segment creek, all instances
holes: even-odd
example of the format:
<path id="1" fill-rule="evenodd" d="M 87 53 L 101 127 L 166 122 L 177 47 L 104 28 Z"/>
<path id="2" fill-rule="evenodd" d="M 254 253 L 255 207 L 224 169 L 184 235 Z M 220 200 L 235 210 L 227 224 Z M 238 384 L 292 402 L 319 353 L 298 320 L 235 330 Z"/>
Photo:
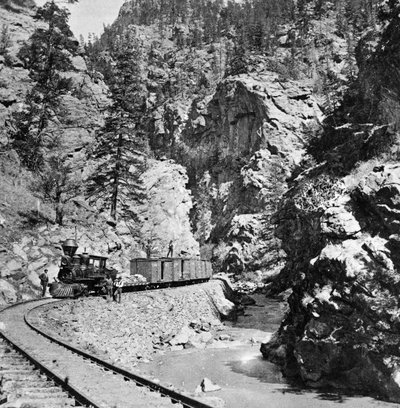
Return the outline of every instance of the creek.
<path id="1" fill-rule="evenodd" d="M 317 391 L 290 385 L 281 374 L 279 367 L 263 359 L 259 350 L 261 341 L 268 340 L 279 326 L 285 310 L 285 305 L 275 300 L 267 299 L 262 295 L 254 295 L 255 305 L 247 306 L 244 314 L 239 316 L 236 322 L 225 322 L 225 328 L 224 333 L 228 334 L 235 340 L 227 342 L 228 347 L 222 348 L 190 349 L 172 352 L 159 356 L 147 364 L 140 364 L 140 372 L 158 378 L 162 384 L 171 384 L 178 389 L 183 389 L 192 394 L 205 376 L 221 387 L 221 390 L 208 393 L 206 395 L 223 399 L 229 408 L 289 408 L 331 407 L 352 408 L 394 408 L 400 405 L 376 400 L 371 397 L 348 395 L 342 393 Z"/>

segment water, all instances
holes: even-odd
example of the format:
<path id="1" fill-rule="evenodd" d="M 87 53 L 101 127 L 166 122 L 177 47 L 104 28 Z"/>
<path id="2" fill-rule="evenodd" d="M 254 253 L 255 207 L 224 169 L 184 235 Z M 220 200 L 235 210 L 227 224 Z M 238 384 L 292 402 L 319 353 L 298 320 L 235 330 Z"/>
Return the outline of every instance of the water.
<path id="1" fill-rule="evenodd" d="M 228 343 L 230 347 L 217 349 L 209 348 L 202 350 L 192 349 L 169 353 L 158 357 L 148 364 L 141 364 L 140 369 L 143 373 L 156 377 L 164 384 L 171 384 L 180 389 L 185 389 L 188 393 L 193 392 L 205 376 L 221 387 L 221 390 L 209 393 L 206 395 L 221 398 L 226 402 L 226 407 L 233 408 L 305 408 L 318 407 L 327 408 L 331 407 L 356 408 L 394 408 L 400 405 L 379 401 L 369 397 L 344 395 L 337 393 L 320 392 L 298 388 L 290 385 L 286 382 L 277 366 L 263 359 L 259 351 L 261 340 L 270 338 L 273 331 L 277 329 L 284 313 L 285 306 L 281 303 L 266 299 L 262 296 L 256 296 L 257 305 L 247 307 L 245 315 L 239 317 L 237 322 L 227 324 L 227 330 L 236 340 Z"/>

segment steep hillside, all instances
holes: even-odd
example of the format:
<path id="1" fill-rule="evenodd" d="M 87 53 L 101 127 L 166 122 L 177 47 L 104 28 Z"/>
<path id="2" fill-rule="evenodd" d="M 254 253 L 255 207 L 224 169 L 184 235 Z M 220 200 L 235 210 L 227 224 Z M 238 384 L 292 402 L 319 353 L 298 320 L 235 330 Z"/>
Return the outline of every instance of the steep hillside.
<path id="1" fill-rule="evenodd" d="M 278 234 L 288 255 L 288 261 L 275 290 L 293 285 L 293 292 L 289 299 L 290 311 L 273 341 L 262 346 L 261 350 L 265 357 L 282 364 L 287 374 L 302 379 L 305 384 L 316 387 L 333 386 L 376 395 L 391 401 L 400 402 L 398 334 L 399 288 L 399 167 L 397 163 L 398 141 L 398 100 L 395 96 L 398 84 L 394 77 L 399 56 L 398 49 L 399 9 L 396 2 L 381 5 L 381 30 L 366 33 L 359 47 L 370 50 L 359 59 L 360 69 L 358 80 L 350 90 L 341 107 L 327 123 L 325 132 L 317 142 L 316 159 L 322 162 L 298 177 L 292 188 L 287 194 L 277 214 Z M 391 75 L 387 74 L 387 67 L 391 67 Z M 333 129 L 332 123 L 339 125 Z"/>
<path id="2" fill-rule="evenodd" d="M 230 76 L 219 84 L 215 93 L 208 103 L 194 103 L 185 128 L 178 142 L 180 159 L 189 170 L 189 185 L 197 199 L 193 218 L 199 242 L 228 243 L 227 252 L 238 251 L 240 263 L 226 261 L 224 267 L 233 272 L 240 272 L 246 269 L 266 269 L 277 264 L 282 256 L 279 246 L 270 231 L 270 218 L 287 186 L 287 179 L 303 159 L 308 138 L 319 126 L 322 115 L 309 87 L 293 81 L 281 81 L 278 74 L 261 69 L 248 75 Z"/>
<path id="3" fill-rule="evenodd" d="M 1 187 L 4 198 L 1 209 L 3 257 L 4 266 L 16 258 L 18 264 L 3 270 L 26 272 L 28 265 L 44 255 L 36 251 L 36 239 L 45 234 L 44 251 L 52 250 L 45 262 L 54 265 L 59 254 L 54 246 L 67 236 L 77 236 L 82 247 L 103 253 L 110 248 L 111 263 L 125 272 L 130 257 L 142 253 L 144 244 L 150 240 L 156 252 L 162 254 L 170 238 L 182 252 L 214 259 L 215 268 L 237 273 L 250 272 L 260 280 L 269 279 L 283 266 L 286 255 L 273 231 L 271 219 L 292 179 L 312 162 L 321 158 L 309 156 L 325 141 L 319 135 L 324 116 L 335 110 L 350 78 L 356 74 L 354 46 L 364 26 L 374 20 L 375 1 L 355 4 L 351 1 L 322 4 L 318 2 L 264 1 L 241 2 L 131 1 L 124 4 L 116 21 L 101 37 L 62 56 L 71 58 L 72 66 L 61 78 L 71 80 L 70 89 L 58 98 L 56 107 L 47 106 L 43 136 L 52 143 L 42 146 L 45 158 L 43 169 L 28 171 L 20 150 L 15 152 L 15 117 L 23 117 L 29 102 L 29 92 L 39 83 L 27 60 L 18 51 L 37 27 L 46 27 L 45 22 L 34 19 L 35 9 L 26 1 L 3 1 L 0 23 L 4 25 L 0 58 L 1 72 L 0 108 L 2 155 Z M 63 191 L 49 198 L 43 190 L 43 180 L 51 184 L 55 179 L 65 181 L 65 174 L 68 179 Z M 141 146 L 125 153 L 124 171 L 120 175 L 122 142 L 131 142 L 140 138 Z M 135 171 L 139 156 L 145 172 L 131 182 Z M 126 193 L 130 182 L 131 194 L 124 198 L 114 196 L 114 192 Z M 97 182 L 97 196 L 89 194 L 93 183 Z M 112 188 L 115 180 L 122 182 L 122 188 Z M 67 37 L 68 44 L 78 46 L 76 40 Z M 307 146 L 311 140 L 315 146 L 314 151 Z M 130 61 L 122 50 L 129 49 Z M 115 216 L 117 202 L 121 215 Z"/>
<path id="4" fill-rule="evenodd" d="M 45 268 L 49 269 L 50 279 L 57 275 L 61 253 L 61 242 L 68 238 L 75 237 L 80 245 L 80 250 L 110 256 L 109 265 L 127 274 L 129 270 L 129 261 L 132 257 L 145 255 L 144 246 L 149 238 L 152 242 L 154 253 L 163 255 L 170 239 L 175 239 L 175 249 L 195 256 L 200 251 L 191 234 L 188 215 L 192 205 L 190 194 L 184 187 L 187 177 L 184 169 L 170 161 L 149 160 L 148 172 L 142 175 L 148 200 L 137 210 L 143 226 L 139 240 L 126 222 L 109 224 L 109 214 L 101 211 L 95 202 L 91 207 L 85 199 L 85 186 L 94 169 L 91 153 L 96 142 L 96 135 L 104 122 L 106 110 L 110 103 L 107 87 L 99 74 L 87 69 L 82 48 L 81 54 L 73 58 L 73 70 L 63 73 L 64 77 L 72 79 L 71 90 L 63 96 L 45 131 L 58 143 L 47 150 L 46 159 L 56 156 L 65 158 L 65 172 L 74 180 L 72 194 L 64 197 L 62 226 L 56 223 L 56 203 L 36 187 L 42 178 L 42 173 L 33 172 L 26 169 L 16 151 L 12 149 L 10 136 L 14 125 L 12 114 L 26 109 L 25 98 L 35 84 L 28 70 L 18 56 L 19 50 L 37 28 L 46 27 L 42 21 L 34 19 L 36 9 L 28 2 L 7 2 L 1 5 L 0 24 L 7 35 L 6 47 L 0 58 L 0 113 L 1 127 L 0 176 L 0 247 L 1 293 L 0 304 L 37 296 L 39 284 L 38 274 Z M 54 178 L 63 176 L 54 171 Z"/>
<path id="5" fill-rule="evenodd" d="M 260 276 L 269 277 L 275 267 L 278 271 L 285 257 L 270 220 L 293 172 L 297 174 L 308 159 L 307 154 L 309 139 L 319 132 L 324 115 L 335 109 L 348 86 L 348 80 L 357 74 L 354 49 L 367 15 L 373 15 L 373 10 L 366 9 L 357 18 L 349 12 L 358 8 L 351 2 L 322 5 L 315 2 L 298 5 L 287 1 L 282 8 L 273 8 L 274 2 L 211 2 L 209 11 L 202 2 L 189 6 L 187 2 L 165 2 L 148 3 L 137 0 L 124 3 L 116 21 L 103 36 L 88 47 L 94 67 L 108 75 L 105 54 L 112 53 L 114 36 L 133 35 L 138 42 L 141 82 L 146 85 L 141 95 L 147 100 L 142 126 L 149 139 L 151 149 L 156 157 L 170 157 L 188 170 L 188 186 L 194 197 L 194 207 L 191 213 L 191 223 L 203 255 L 213 258 L 216 267 L 233 272 L 254 271 Z"/>

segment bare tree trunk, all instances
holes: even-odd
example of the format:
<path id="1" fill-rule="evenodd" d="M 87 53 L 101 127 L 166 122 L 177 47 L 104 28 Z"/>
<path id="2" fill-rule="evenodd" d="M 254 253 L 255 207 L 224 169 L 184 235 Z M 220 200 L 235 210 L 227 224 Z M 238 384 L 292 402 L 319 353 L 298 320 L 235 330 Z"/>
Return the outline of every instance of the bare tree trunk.
<path id="1" fill-rule="evenodd" d="M 110 214 L 112 218 L 112 219 L 116 220 L 117 218 L 117 205 L 119 189 L 120 176 L 121 160 L 122 151 L 123 137 L 122 133 L 120 133 L 118 137 L 119 137 L 118 141 L 118 145 L 116 154 L 116 158 L 114 182 L 113 191 L 111 199 L 111 209 Z"/>
<path id="2" fill-rule="evenodd" d="M 64 209 L 63 203 L 62 200 L 62 194 L 61 190 L 57 190 L 56 193 L 55 199 L 56 205 L 56 224 L 63 225 Z"/>

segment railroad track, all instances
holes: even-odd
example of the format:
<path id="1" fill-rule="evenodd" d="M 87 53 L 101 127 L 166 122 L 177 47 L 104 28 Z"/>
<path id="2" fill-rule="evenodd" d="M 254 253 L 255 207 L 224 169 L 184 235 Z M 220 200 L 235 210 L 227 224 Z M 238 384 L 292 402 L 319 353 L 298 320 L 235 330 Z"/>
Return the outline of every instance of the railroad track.
<path id="1" fill-rule="evenodd" d="M 29 313 L 41 306 L 58 301 L 51 298 L 14 305 L 0 312 L 1 327 L 0 332 L 0 383 L 9 401 L 6 406 L 12 407 L 18 406 L 17 401 L 29 402 L 31 407 L 85 406 L 95 408 L 153 408 L 181 407 L 188 408 L 211 408 L 210 406 L 173 390 L 111 364 L 74 347 L 41 331 L 36 325 L 35 319 Z M 21 375 L 22 383 L 26 374 L 26 390 L 20 388 L 19 394 L 8 393 L 2 384 L 8 374 L 10 385 L 14 374 Z M 36 377 L 44 383 L 39 386 Z M 27 377 L 33 381 L 30 386 Z M 37 386 L 38 392 L 32 391 Z M 13 398 L 16 403 L 12 405 Z"/>

